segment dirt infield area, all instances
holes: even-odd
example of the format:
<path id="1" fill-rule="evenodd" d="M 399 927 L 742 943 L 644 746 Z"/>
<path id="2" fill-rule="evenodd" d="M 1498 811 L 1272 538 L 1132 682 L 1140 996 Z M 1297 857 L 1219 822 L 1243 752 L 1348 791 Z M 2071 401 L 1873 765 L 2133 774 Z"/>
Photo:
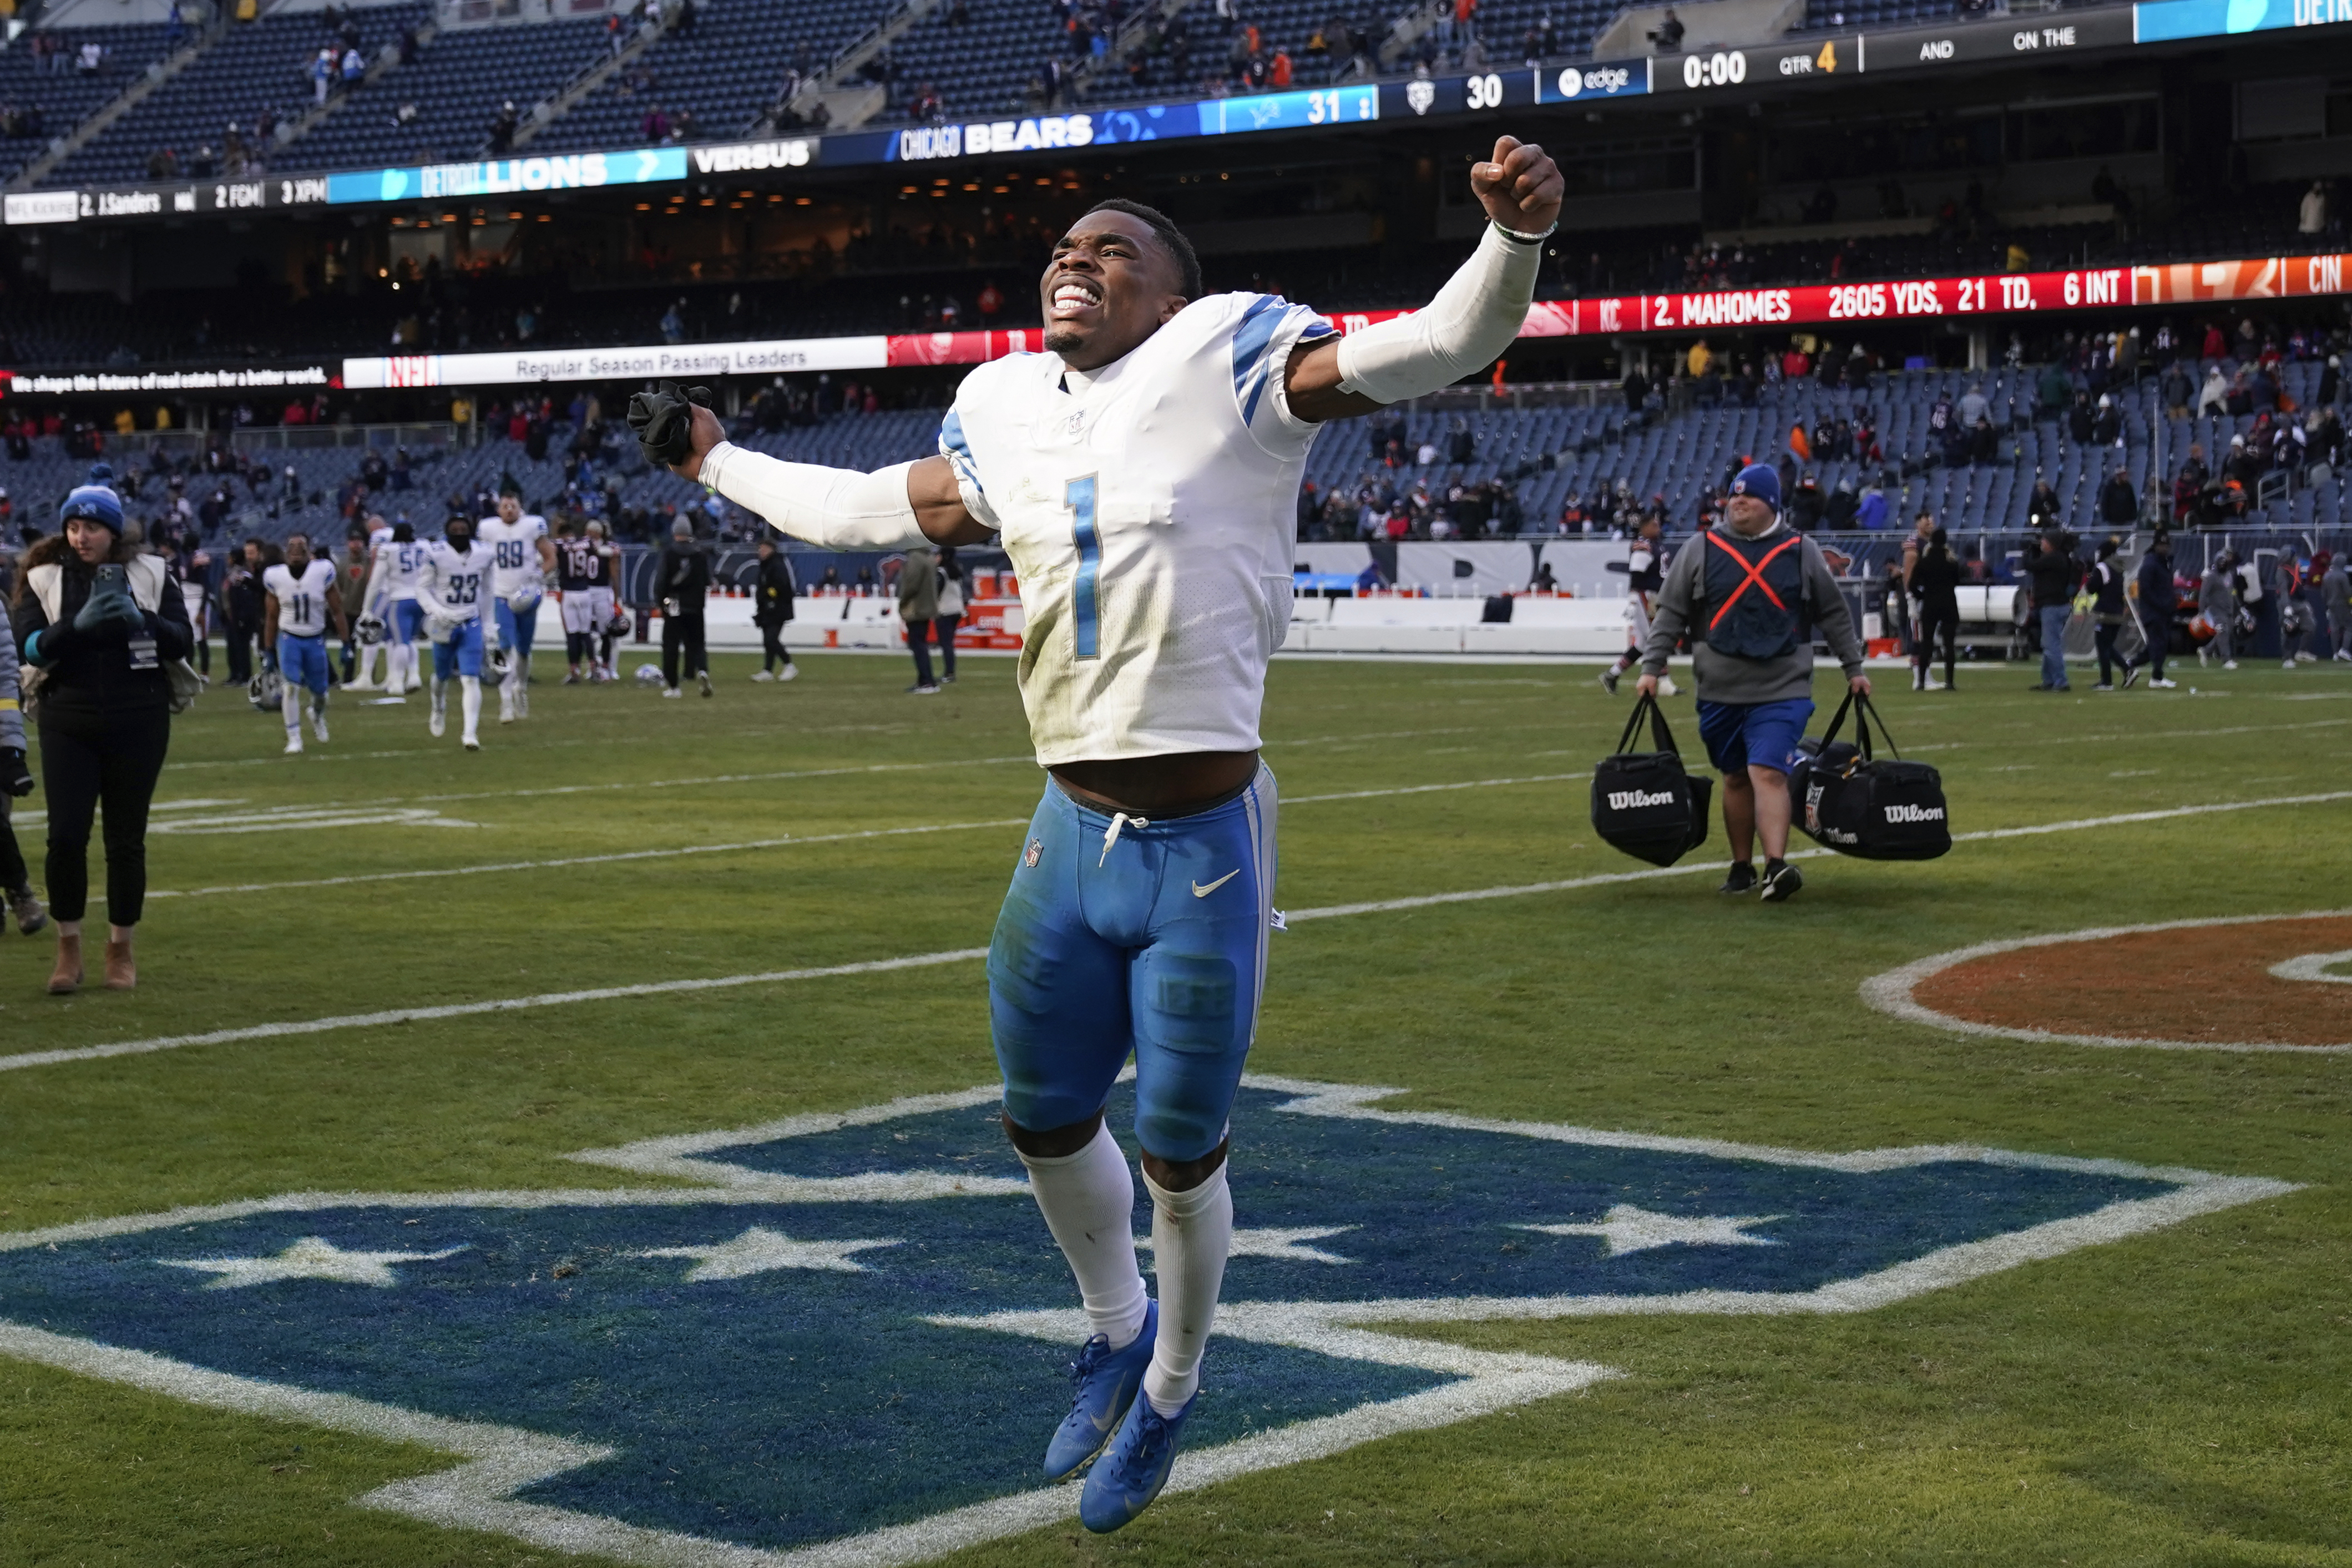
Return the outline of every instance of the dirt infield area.
<path id="1" fill-rule="evenodd" d="M 2352 1040 L 2352 958 L 2330 966 L 2323 959 L 2352 952 L 2352 917 L 2329 915 L 2087 936 L 1988 954 L 1952 965 L 1920 981 L 1911 994 L 1916 1004 L 1958 1020 L 2001 1028 L 2155 1040 L 2325 1047 Z M 2272 972 L 2286 964 L 2305 977 L 2285 978 Z"/>

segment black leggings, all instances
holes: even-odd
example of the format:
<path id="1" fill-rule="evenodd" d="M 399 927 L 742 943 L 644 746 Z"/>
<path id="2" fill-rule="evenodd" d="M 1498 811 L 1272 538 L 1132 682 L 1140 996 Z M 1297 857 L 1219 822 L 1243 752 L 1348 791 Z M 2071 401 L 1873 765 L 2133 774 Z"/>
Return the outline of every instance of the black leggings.
<path id="1" fill-rule="evenodd" d="M 2112 685 L 2114 666 L 2119 664 L 2127 676 L 2136 667 L 2135 662 L 2120 654 L 2117 644 L 2124 625 L 2119 618 L 2112 621 L 2102 618 L 2095 627 L 2095 646 L 2100 671 L 2100 685 Z"/>
<path id="2" fill-rule="evenodd" d="M 170 739 L 170 713 L 163 707 L 103 712 L 45 706 L 39 716 L 43 782 L 48 803 L 46 878 L 53 916 L 60 921 L 80 921 L 85 916 L 89 885 L 87 853 L 94 815 L 103 803 L 109 921 L 116 926 L 133 927 L 142 917 L 146 881 L 144 838 L 149 811 Z"/>
<path id="3" fill-rule="evenodd" d="M 1957 609 L 1930 606 L 1921 609 L 1915 646 L 1915 660 L 1918 668 L 1924 672 L 1931 668 L 1935 660 L 1937 639 L 1940 635 L 1947 688 L 1956 685 L 1956 639 L 1958 622 Z"/>
<path id="4" fill-rule="evenodd" d="M 11 895 L 29 888 L 29 869 L 23 857 L 9 816 L 12 802 L 4 793 L 0 793 L 0 891 Z"/>

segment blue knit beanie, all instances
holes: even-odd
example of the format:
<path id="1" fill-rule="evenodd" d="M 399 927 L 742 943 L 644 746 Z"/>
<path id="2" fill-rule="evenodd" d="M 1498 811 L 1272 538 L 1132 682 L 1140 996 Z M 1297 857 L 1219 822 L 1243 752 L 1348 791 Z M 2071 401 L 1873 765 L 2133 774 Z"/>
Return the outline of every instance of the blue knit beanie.
<path id="1" fill-rule="evenodd" d="M 110 488 L 113 476 L 110 466 L 103 462 L 92 465 L 88 481 L 71 491 L 60 510 L 60 525 L 77 518 L 100 522 L 119 536 L 123 532 L 124 520 L 122 504 L 117 493 Z"/>
<path id="2" fill-rule="evenodd" d="M 1733 495 L 1746 495 L 1763 501 L 1777 513 L 1780 504 L 1779 477 L 1775 469 L 1765 464 L 1753 464 L 1743 469 L 1733 480 L 1728 492 Z"/>

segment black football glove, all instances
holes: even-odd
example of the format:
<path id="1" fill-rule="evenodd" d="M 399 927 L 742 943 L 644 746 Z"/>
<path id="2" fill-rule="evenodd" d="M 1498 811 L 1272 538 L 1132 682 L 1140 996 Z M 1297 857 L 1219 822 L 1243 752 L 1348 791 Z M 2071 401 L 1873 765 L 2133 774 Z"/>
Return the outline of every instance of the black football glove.
<path id="1" fill-rule="evenodd" d="M 9 795 L 21 798 L 30 794 L 35 786 L 35 780 L 26 764 L 26 753 L 20 747 L 0 748 L 0 788 L 5 788 Z"/>
<path id="2" fill-rule="evenodd" d="M 675 382 L 664 381 L 654 393 L 637 393 L 632 398 L 625 416 L 648 462 L 661 468 L 672 468 L 686 458 L 692 447 L 693 406 L 711 407 L 711 394 L 707 387 L 680 388 Z"/>

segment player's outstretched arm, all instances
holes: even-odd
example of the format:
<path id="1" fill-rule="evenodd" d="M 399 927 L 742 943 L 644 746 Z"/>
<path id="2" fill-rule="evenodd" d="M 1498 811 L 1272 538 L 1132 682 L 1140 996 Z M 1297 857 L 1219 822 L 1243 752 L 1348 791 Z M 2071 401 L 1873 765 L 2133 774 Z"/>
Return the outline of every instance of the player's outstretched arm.
<path id="1" fill-rule="evenodd" d="M 887 468 L 871 474 L 784 461 L 727 443 L 723 426 L 711 410 L 694 404 L 684 455 L 669 465 L 680 477 L 704 483 L 791 536 L 828 548 L 894 551 L 919 543 L 968 544 L 988 542 L 993 532 L 971 514 L 964 502 L 951 464 L 938 455 Z M 648 437 L 659 428 L 652 425 L 640 434 L 650 456 L 657 456 Z"/>
<path id="2" fill-rule="evenodd" d="M 1423 310 L 1338 338 L 1327 337 L 1293 352 L 1285 388 L 1290 411 L 1297 418 L 1315 422 L 1349 416 L 1437 391 L 1486 366 L 1505 352 L 1523 326 L 1539 268 L 1543 241 L 1556 225 L 1565 186 L 1556 165 L 1539 146 L 1499 137 L 1491 160 L 1472 167 L 1473 189 L 1492 221 L 1473 255 Z"/>

